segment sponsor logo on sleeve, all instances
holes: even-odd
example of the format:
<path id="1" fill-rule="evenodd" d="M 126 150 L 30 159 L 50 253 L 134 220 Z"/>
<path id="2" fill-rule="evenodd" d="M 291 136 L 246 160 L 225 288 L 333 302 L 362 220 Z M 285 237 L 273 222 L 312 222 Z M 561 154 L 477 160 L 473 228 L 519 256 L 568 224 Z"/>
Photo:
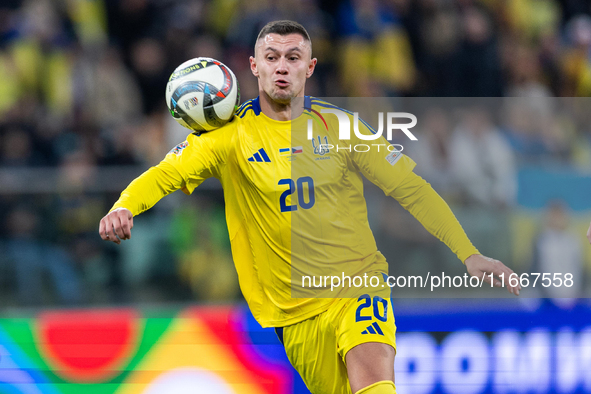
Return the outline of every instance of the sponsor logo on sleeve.
<path id="1" fill-rule="evenodd" d="M 187 141 L 185 141 L 179 144 L 168 153 L 173 153 L 176 155 L 180 155 L 185 148 L 189 145 Z"/>
<path id="2" fill-rule="evenodd" d="M 402 155 L 403 154 L 399 151 L 396 150 L 391 152 L 386 156 L 386 160 L 392 165 L 393 165 L 399 160 Z"/>

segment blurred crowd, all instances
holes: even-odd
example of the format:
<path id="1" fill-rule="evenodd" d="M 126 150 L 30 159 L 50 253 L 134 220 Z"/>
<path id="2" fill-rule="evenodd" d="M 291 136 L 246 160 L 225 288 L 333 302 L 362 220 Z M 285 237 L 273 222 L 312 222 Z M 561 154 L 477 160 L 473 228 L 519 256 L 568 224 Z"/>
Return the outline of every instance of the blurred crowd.
<path id="1" fill-rule="evenodd" d="M 459 215 L 494 255 L 506 243 L 507 214 L 516 203 L 518 170 L 523 166 L 561 166 L 589 172 L 591 168 L 591 103 L 581 99 L 564 115 L 549 97 L 585 97 L 591 95 L 591 3 L 584 0 L 128 0 L 3 0 L 0 4 L 0 177 L 38 168 L 29 182 L 44 178 L 47 170 L 55 171 L 54 190 L 0 186 L 0 305 L 39 305 L 147 301 L 225 300 L 239 298 L 224 222 L 221 192 L 215 189 L 190 199 L 177 198 L 146 214 L 135 245 L 116 248 L 101 243 L 97 234 L 98 222 L 117 198 L 117 187 L 91 188 L 97 173 L 106 168 L 137 167 L 137 173 L 157 162 L 187 134 L 167 113 L 163 95 L 167 79 L 176 66 L 192 57 L 209 56 L 225 62 L 238 77 L 243 101 L 257 96 L 257 84 L 249 69 L 248 58 L 260 28 L 270 20 L 291 19 L 301 22 L 309 31 L 319 66 L 307 85 L 307 94 L 322 97 L 493 97 L 514 96 L 527 98 L 528 105 L 506 107 L 502 113 L 504 121 L 477 107 L 455 118 L 435 107 L 421 114 L 421 137 L 426 143 L 408 152 L 422 167 L 421 174 L 459 209 Z M 406 250 L 420 251 L 421 259 L 436 260 L 422 242 L 419 229 L 413 237 L 387 225 L 391 221 L 378 224 Z M 548 208 L 551 215 L 566 209 L 558 202 Z M 393 210 L 393 219 L 404 220 Z M 490 234 L 501 234 L 491 241 Z"/>

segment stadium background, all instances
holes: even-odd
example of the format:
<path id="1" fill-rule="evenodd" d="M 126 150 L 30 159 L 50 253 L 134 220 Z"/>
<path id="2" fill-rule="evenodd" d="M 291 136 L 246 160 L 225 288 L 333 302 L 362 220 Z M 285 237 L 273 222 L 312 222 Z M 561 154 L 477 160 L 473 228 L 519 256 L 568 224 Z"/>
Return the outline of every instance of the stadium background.
<path id="1" fill-rule="evenodd" d="M 398 391 L 411 393 L 558 392 L 591 392 L 591 311 L 589 305 L 590 248 L 584 236 L 591 214 L 591 144 L 590 101 L 583 99 L 591 93 L 591 4 L 582 0 L 433 0 L 305 1 L 231 0 L 209 1 L 137 0 L 4 0 L 0 2 L 0 338 L 0 393 L 157 393 L 214 392 L 277 393 L 307 392 L 287 361 L 272 331 L 257 326 L 241 299 L 231 259 L 223 214 L 223 197 L 217 183 L 207 181 L 194 196 L 172 195 L 136 219 L 132 240 L 118 247 L 99 241 L 97 225 L 126 184 L 186 136 L 167 113 L 163 97 L 167 78 L 176 66 L 190 57 L 211 56 L 224 62 L 238 75 L 243 101 L 256 96 L 256 83 L 246 62 L 259 29 L 270 20 L 286 18 L 300 21 L 310 32 L 319 64 L 306 92 L 314 96 L 489 97 L 519 96 L 543 101 L 552 97 L 581 97 L 582 115 L 563 127 L 546 127 L 536 122 L 497 124 L 489 133 L 505 147 L 509 161 L 467 162 L 484 172 L 477 183 L 452 162 L 464 154 L 453 141 L 465 140 L 441 110 L 428 113 L 418 137 L 430 142 L 427 150 L 408 153 L 420 163 L 417 169 L 449 202 L 480 251 L 502 260 L 519 272 L 536 272 L 559 260 L 556 273 L 567 266 L 582 283 L 578 301 L 526 298 L 522 300 L 395 300 L 395 311 L 400 332 L 396 366 Z M 463 274 L 461 265 L 392 203 L 369 215 L 381 249 L 395 253 L 400 274 L 409 266 Z"/>

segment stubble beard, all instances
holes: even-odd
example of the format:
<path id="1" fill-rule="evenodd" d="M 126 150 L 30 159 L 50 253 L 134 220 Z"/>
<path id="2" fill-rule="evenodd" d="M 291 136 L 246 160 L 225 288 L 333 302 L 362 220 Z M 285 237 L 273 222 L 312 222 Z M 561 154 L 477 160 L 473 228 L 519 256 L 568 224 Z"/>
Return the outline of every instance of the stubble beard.
<path id="1" fill-rule="evenodd" d="M 278 90 L 280 91 L 274 90 L 273 89 L 270 96 L 273 101 L 279 104 L 284 105 L 289 104 L 294 97 L 295 97 L 293 93 L 288 91 Z"/>

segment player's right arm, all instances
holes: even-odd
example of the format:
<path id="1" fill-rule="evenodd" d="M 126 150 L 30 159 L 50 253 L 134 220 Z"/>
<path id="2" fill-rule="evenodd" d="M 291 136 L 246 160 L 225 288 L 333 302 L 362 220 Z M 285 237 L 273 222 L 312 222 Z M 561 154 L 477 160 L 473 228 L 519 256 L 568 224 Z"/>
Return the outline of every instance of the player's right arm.
<path id="1" fill-rule="evenodd" d="M 120 197 L 111 209 L 108 214 L 101 219 L 99 226 L 99 233 L 102 239 L 120 244 L 121 240 L 125 240 L 131 238 L 131 230 L 133 227 L 133 217 L 147 210 L 156 204 L 160 199 L 182 187 L 183 183 L 183 177 L 166 159 L 156 166 L 149 169 L 137 178 L 122 192 Z"/>
<path id="2" fill-rule="evenodd" d="M 165 196 L 179 189 L 190 195 L 194 189 L 206 179 L 212 176 L 224 158 L 224 134 L 221 128 L 201 136 L 189 135 L 186 141 L 178 145 L 168 153 L 162 162 L 146 171 L 132 182 L 122 193 L 107 215 L 101 219 L 99 226 L 99 234 L 103 240 L 111 241 L 117 244 L 131 237 L 131 230 L 133 226 L 133 217 L 149 209 Z"/>

